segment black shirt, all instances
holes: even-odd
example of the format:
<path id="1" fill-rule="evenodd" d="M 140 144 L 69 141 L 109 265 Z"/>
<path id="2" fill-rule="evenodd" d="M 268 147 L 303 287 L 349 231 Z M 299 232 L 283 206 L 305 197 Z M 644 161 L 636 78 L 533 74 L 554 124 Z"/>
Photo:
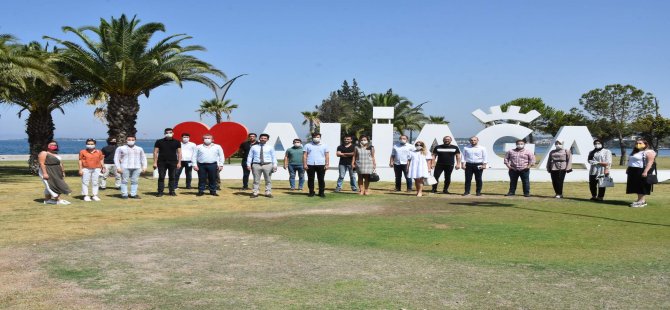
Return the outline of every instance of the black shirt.
<path id="1" fill-rule="evenodd" d="M 436 146 L 433 150 L 433 154 L 437 156 L 436 165 L 455 165 L 455 155 L 460 154 L 460 150 L 457 146 L 451 145 L 444 144 Z"/>
<path id="2" fill-rule="evenodd" d="M 259 144 L 258 143 L 258 141 L 254 142 L 253 144 L 249 141 L 244 141 L 246 142 L 241 143 L 240 147 L 242 158 L 242 163 L 245 167 L 246 165 L 246 160 L 248 156 L 252 145 Z"/>
<path id="3" fill-rule="evenodd" d="M 181 148 L 181 143 L 174 139 L 168 139 L 164 138 L 156 141 L 154 147 L 154 148 L 158 148 L 158 159 L 157 157 L 158 162 L 177 162 L 178 160 L 177 150 Z"/>
<path id="4" fill-rule="evenodd" d="M 342 153 L 353 153 L 355 150 L 355 146 L 352 144 L 348 147 L 341 145 L 337 147 L 337 151 L 341 152 Z M 352 161 L 353 157 L 346 157 L 342 156 L 344 157 L 339 157 L 339 165 L 352 165 Z"/>
<path id="5" fill-rule="evenodd" d="M 116 145 L 107 145 L 101 149 L 102 154 L 103 152 L 104 158 L 104 164 L 114 164 L 114 160 L 115 152 L 118 146 Z"/>

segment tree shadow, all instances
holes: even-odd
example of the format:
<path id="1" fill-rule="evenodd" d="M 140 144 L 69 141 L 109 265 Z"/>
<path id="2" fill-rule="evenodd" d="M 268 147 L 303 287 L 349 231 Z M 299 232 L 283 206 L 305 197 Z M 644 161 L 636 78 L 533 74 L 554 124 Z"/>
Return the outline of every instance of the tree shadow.
<path id="1" fill-rule="evenodd" d="M 503 203 L 491 201 L 472 201 L 468 202 L 451 202 L 448 204 L 453 205 L 465 206 L 480 207 L 512 207 L 515 205 L 513 204 L 507 203 Z"/>
<path id="2" fill-rule="evenodd" d="M 627 206 L 631 203 L 625 201 L 617 200 L 609 200 L 597 201 L 593 201 L 589 199 L 583 198 L 570 197 L 568 198 L 563 198 L 563 199 L 576 201 L 583 202 L 588 202 L 596 204 L 607 205 Z"/>
<path id="3" fill-rule="evenodd" d="M 637 221 L 619 219 L 601 216 L 584 214 L 566 212 L 549 210 L 544 210 L 514 206 L 512 207 L 518 209 L 538 212 L 551 213 L 567 215 L 574 216 L 600 219 L 619 222 L 648 225 L 670 227 L 670 224 L 653 223 Z"/>

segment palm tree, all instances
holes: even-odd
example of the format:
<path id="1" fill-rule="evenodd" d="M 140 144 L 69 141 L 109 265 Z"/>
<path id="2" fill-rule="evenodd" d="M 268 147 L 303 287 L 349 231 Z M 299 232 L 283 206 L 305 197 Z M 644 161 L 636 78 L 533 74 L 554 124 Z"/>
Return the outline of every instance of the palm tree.
<path id="1" fill-rule="evenodd" d="M 50 86 L 53 85 L 67 86 L 68 82 L 63 76 L 59 74 L 56 68 L 48 63 L 54 59 L 49 58 L 45 59 L 41 57 L 40 53 L 27 49 L 23 46 L 16 43 L 16 38 L 7 34 L 0 34 L 0 100 L 9 98 L 11 92 L 21 91 L 25 91 L 29 83 L 38 80 Z"/>
<path id="2" fill-rule="evenodd" d="M 386 93 L 374 93 L 366 96 L 359 106 L 355 110 L 351 118 L 344 120 L 345 124 L 344 126 L 345 130 L 358 134 L 365 132 L 370 132 L 372 127 L 372 115 L 373 107 L 394 107 L 394 118 L 392 122 L 394 130 L 399 134 L 403 134 L 408 130 L 412 135 L 412 131 L 420 129 L 426 121 L 422 108 L 425 103 L 420 104 L 416 106 L 408 99 L 393 93 L 390 88 Z"/>
<path id="3" fill-rule="evenodd" d="M 216 99 L 204 100 L 202 101 L 200 107 L 196 112 L 200 113 L 200 118 L 202 121 L 202 116 L 209 114 L 215 116 L 216 122 L 217 124 L 222 122 L 222 115 L 226 114 L 227 118 L 227 122 L 231 120 L 231 114 L 234 109 L 238 108 L 238 104 L 231 104 L 231 98 L 224 101 L 214 98 Z"/>
<path id="4" fill-rule="evenodd" d="M 317 128 L 320 124 L 319 113 L 318 111 L 303 111 L 301 113 L 304 118 L 304 120 L 302 124 L 303 125 L 309 124 L 310 131 L 310 135 L 315 133 L 317 132 Z"/>
<path id="5" fill-rule="evenodd" d="M 446 120 L 444 116 L 431 116 L 433 115 L 429 116 L 428 117 L 427 123 L 432 124 L 449 124 L 450 122 Z"/>
<path id="6" fill-rule="evenodd" d="M 37 174 L 39 167 L 37 161 L 37 156 L 47 143 L 53 139 L 55 127 L 51 113 L 56 109 L 64 113 L 63 107 L 91 94 L 93 90 L 89 85 L 66 74 L 60 77 L 69 82 L 67 87 L 60 86 L 55 84 L 49 85 L 41 80 L 35 79 L 25 84 L 25 91 L 16 90 L 9 93 L 6 102 L 20 107 L 18 114 L 20 118 L 25 111 L 29 114 L 26 120 L 26 129 L 30 150 L 29 167 L 32 173 Z M 51 70 L 56 71 L 55 61 L 59 56 L 59 51 L 48 52 L 48 46 L 42 47 L 38 42 L 33 42 L 28 45 L 24 46 L 23 50 L 44 62 L 52 65 Z"/>
<path id="7" fill-rule="evenodd" d="M 187 53 L 195 51 L 204 51 L 203 47 L 195 45 L 184 46 L 180 44 L 191 37 L 184 34 L 171 35 L 159 40 L 153 38 L 156 32 L 165 32 L 163 23 L 149 23 L 140 25 L 140 20 L 135 17 L 128 19 L 124 14 L 119 19 L 112 17 L 109 21 L 101 19 L 99 26 L 87 26 L 79 28 L 63 27 L 63 31 L 73 33 L 82 41 L 84 45 L 48 37 L 68 48 L 61 60 L 75 76 L 95 86 L 98 91 L 109 96 L 106 115 L 109 136 L 124 142 L 127 135 L 134 135 L 137 131 L 135 126 L 140 106 L 137 98 L 141 95 L 149 96 L 151 90 L 173 82 L 182 87 L 183 81 L 193 81 L 204 84 L 213 89 L 215 82 L 207 75 L 212 75 L 225 78 L 224 73 L 211 65 Z M 89 34 L 97 37 L 97 41 L 90 37 Z M 150 47 L 149 42 L 156 42 Z"/>

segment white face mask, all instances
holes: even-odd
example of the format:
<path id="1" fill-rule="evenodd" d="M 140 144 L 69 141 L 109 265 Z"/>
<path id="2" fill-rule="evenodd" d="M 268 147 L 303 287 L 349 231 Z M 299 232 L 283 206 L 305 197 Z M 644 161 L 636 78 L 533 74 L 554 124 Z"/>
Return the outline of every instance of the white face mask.
<path id="1" fill-rule="evenodd" d="M 361 140 L 360 143 L 362 145 L 367 145 L 368 143 L 368 141 L 366 140 Z"/>
<path id="2" fill-rule="evenodd" d="M 518 144 L 516 145 L 517 149 L 523 149 L 525 146 L 525 144 Z"/>
<path id="3" fill-rule="evenodd" d="M 312 140 L 313 142 L 318 144 L 319 143 L 321 139 L 319 138 L 313 138 Z"/>
<path id="4" fill-rule="evenodd" d="M 166 133 L 165 136 L 167 138 L 172 138 L 173 137 L 173 133 Z"/>
<path id="5" fill-rule="evenodd" d="M 301 143 L 294 143 L 294 147 L 298 148 L 301 147 Z"/>
<path id="6" fill-rule="evenodd" d="M 421 151 L 422 150 L 422 146 L 418 145 L 420 146 L 415 146 L 415 148 L 417 151 Z"/>
<path id="7" fill-rule="evenodd" d="M 205 139 L 203 139 L 204 143 L 204 144 L 208 145 L 212 143 L 212 139 L 208 138 Z"/>
<path id="8" fill-rule="evenodd" d="M 563 145 L 557 144 L 556 143 L 555 148 L 558 150 L 563 149 Z"/>
<path id="9" fill-rule="evenodd" d="M 597 149 L 601 149 L 603 147 L 602 144 L 596 144 L 593 146 Z"/>
<path id="10" fill-rule="evenodd" d="M 407 140 L 403 139 L 401 139 L 400 141 L 400 145 L 401 144 L 403 145 L 407 143 Z"/>
<path id="11" fill-rule="evenodd" d="M 95 145 L 88 145 L 87 143 L 86 148 L 90 150 L 95 148 Z"/>
<path id="12" fill-rule="evenodd" d="M 185 138 L 182 138 L 182 140 L 184 143 L 188 143 L 190 140 L 191 139 L 187 137 L 183 137 Z"/>
<path id="13" fill-rule="evenodd" d="M 134 141 L 127 141 L 127 145 L 130 146 L 134 146 L 136 141 L 132 140 Z"/>

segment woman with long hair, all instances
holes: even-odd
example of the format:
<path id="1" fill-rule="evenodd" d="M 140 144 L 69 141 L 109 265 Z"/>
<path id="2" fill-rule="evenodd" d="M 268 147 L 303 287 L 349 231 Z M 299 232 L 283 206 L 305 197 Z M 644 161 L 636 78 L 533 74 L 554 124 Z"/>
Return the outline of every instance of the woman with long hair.
<path id="1" fill-rule="evenodd" d="M 65 174 L 65 170 L 60 157 L 58 155 L 58 142 L 51 140 L 45 147 L 44 151 L 40 152 L 38 156 L 38 160 L 40 168 L 38 173 L 42 180 L 45 187 L 45 197 L 44 204 L 58 204 L 67 205 L 71 203 L 66 200 L 62 199 L 62 195 L 68 195 L 72 192 L 64 180 Z"/>
<path id="2" fill-rule="evenodd" d="M 647 177 L 652 169 L 656 155 L 654 151 L 650 149 L 649 144 L 645 139 L 637 139 L 636 144 L 628 160 L 626 192 L 628 194 L 637 194 L 637 200 L 633 202 L 630 206 L 635 208 L 644 207 L 648 204 L 645 199 L 646 195 L 650 195 L 653 190 L 653 185 L 647 182 Z"/>
<path id="3" fill-rule="evenodd" d="M 415 180 L 416 188 L 416 196 L 419 197 L 423 196 L 422 192 L 424 185 L 424 180 L 431 176 L 432 158 L 428 149 L 423 141 L 415 141 L 415 150 L 411 154 L 408 164 L 408 177 Z"/>
<path id="4" fill-rule="evenodd" d="M 359 195 L 369 195 L 370 193 L 369 187 L 371 174 L 376 170 L 375 149 L 371 144 L 368 136 L 363 135 L 358 138 L 358 144 L 355 149 L 352 159 L 352 168 L 358 173 L 358 183 Z"/>

